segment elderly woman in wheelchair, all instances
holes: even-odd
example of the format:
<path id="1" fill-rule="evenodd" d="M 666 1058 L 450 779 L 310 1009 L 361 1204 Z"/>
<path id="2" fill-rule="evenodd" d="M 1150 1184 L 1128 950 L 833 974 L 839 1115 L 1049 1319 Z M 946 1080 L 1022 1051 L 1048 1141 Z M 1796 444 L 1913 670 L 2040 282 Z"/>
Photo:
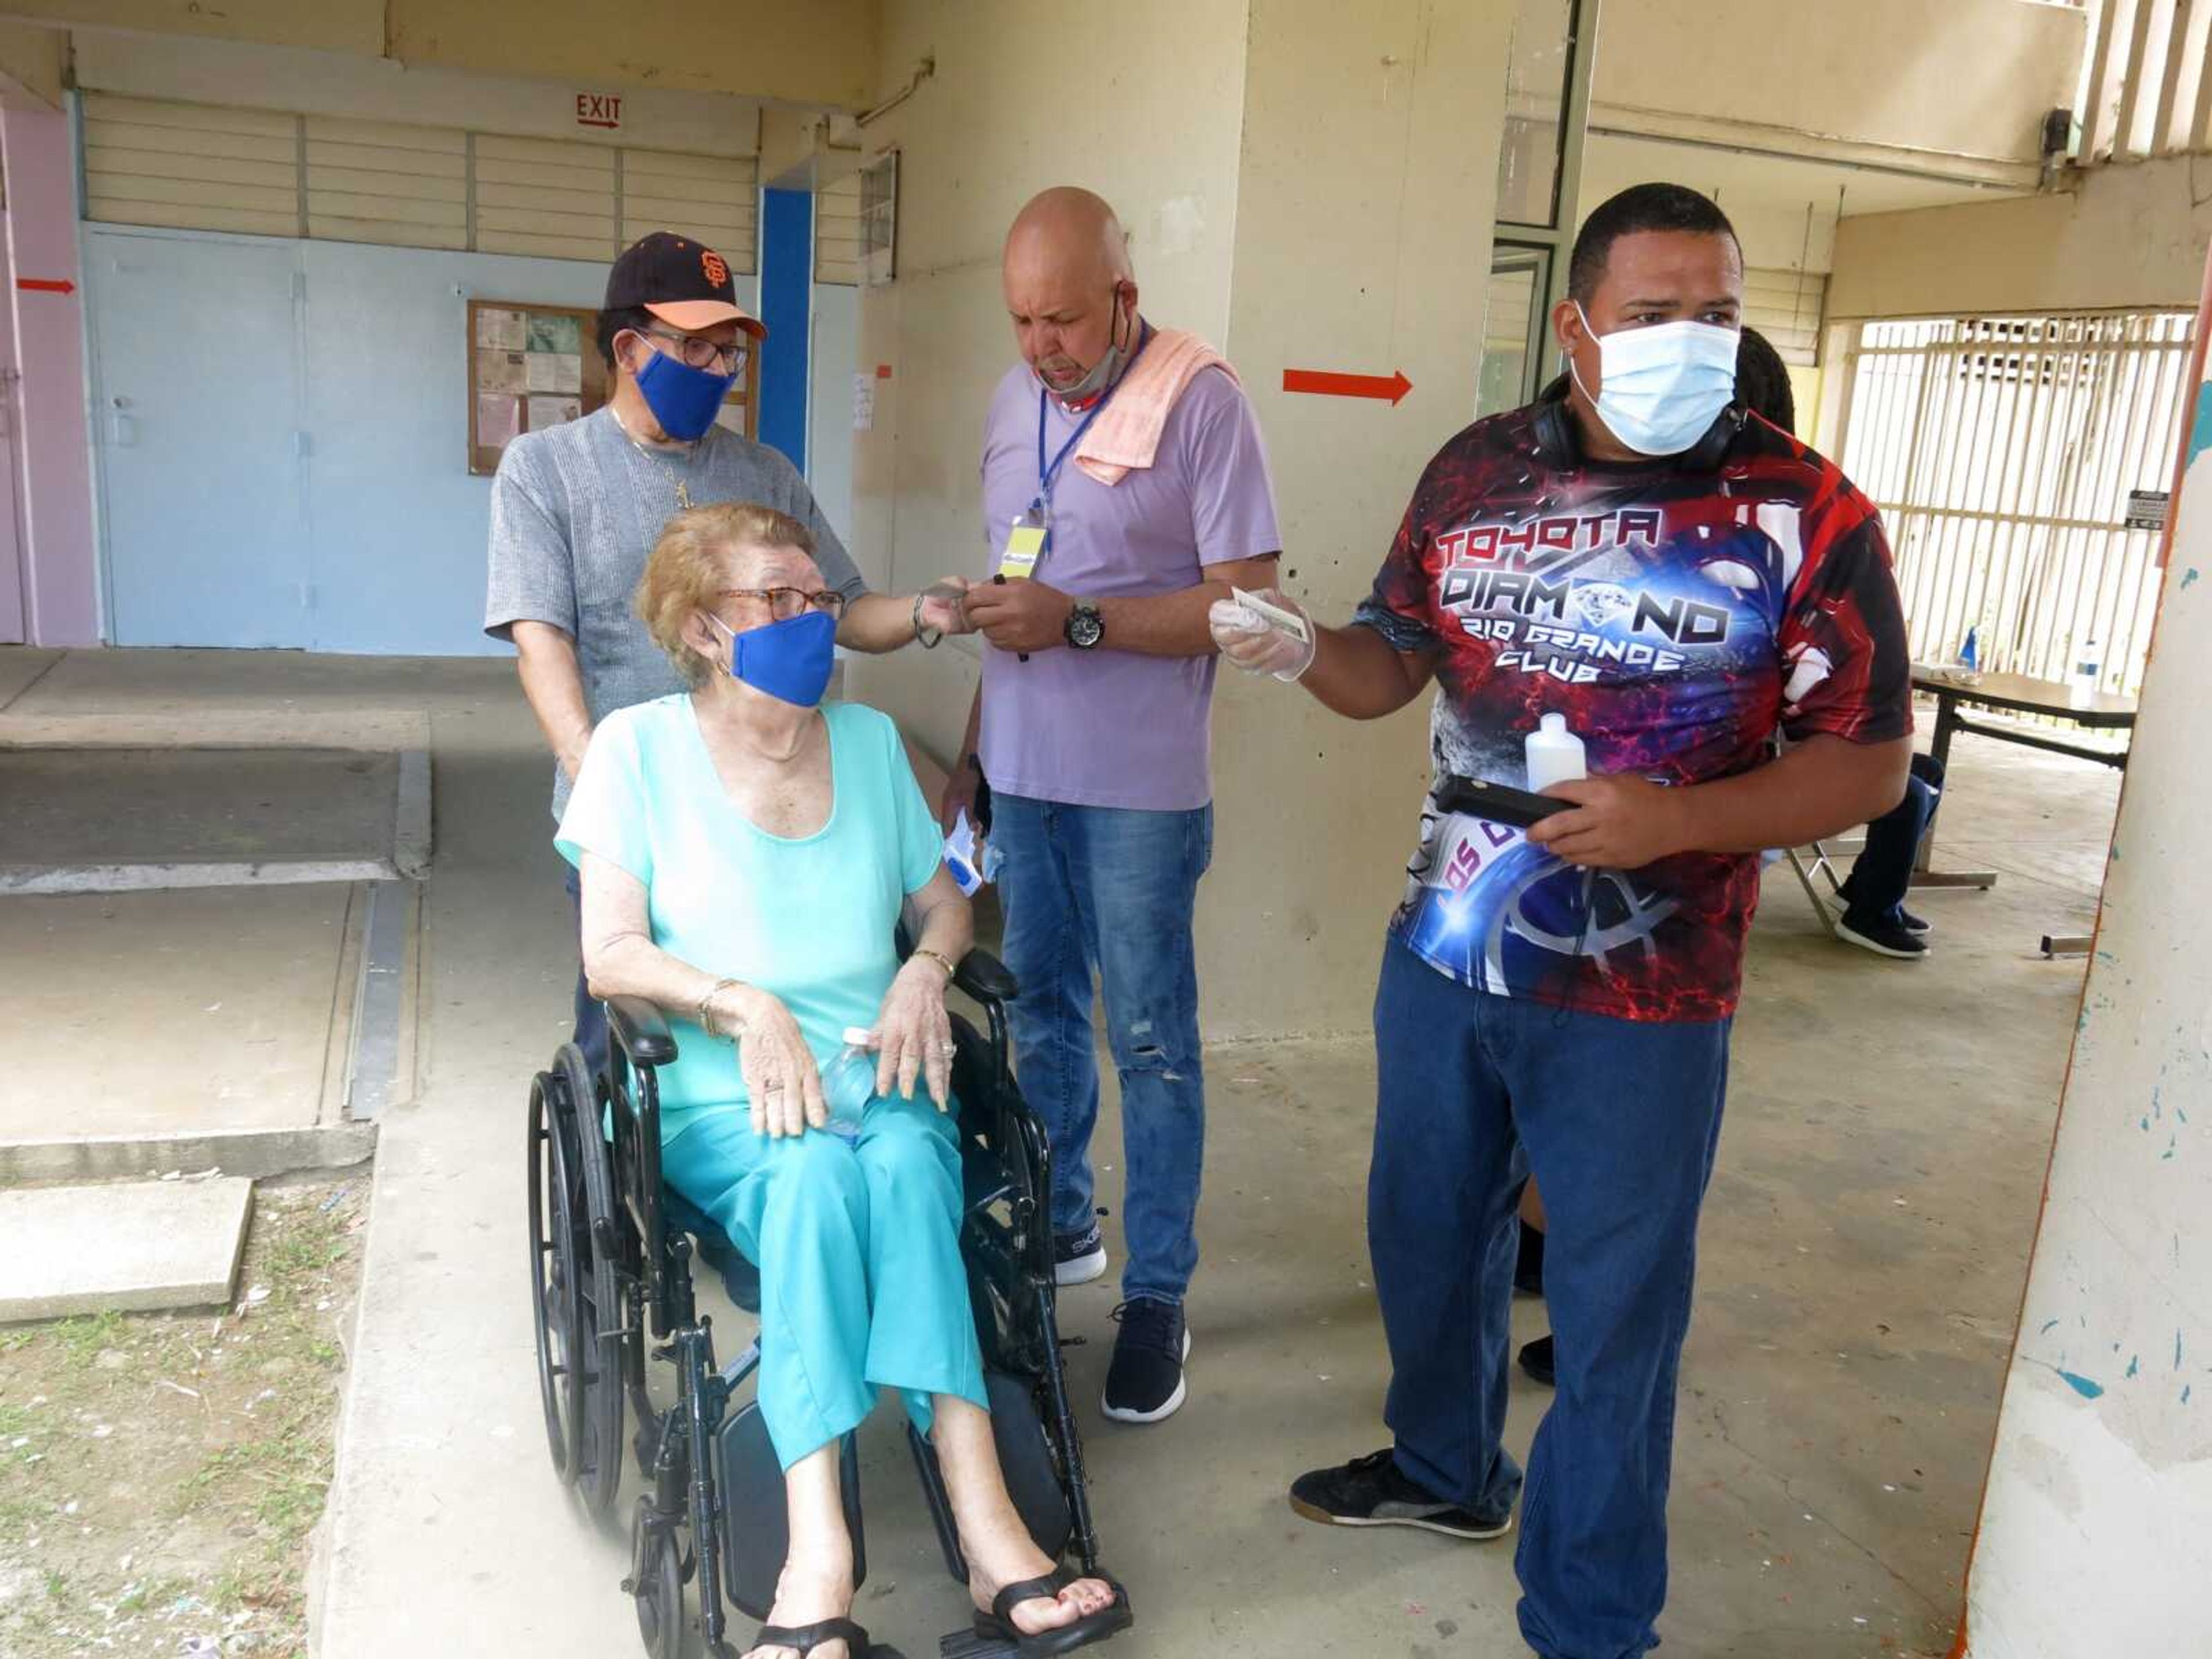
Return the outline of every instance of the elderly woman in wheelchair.
<path id="1" fill-rule="evenodd" d="M 805 526 L 767 507 L 721 503 L 672 519 L 653 552 L 636 599 L 640 615 L 693 689 L 608 715 L 595 732 L 556 840 L 581 872 L 584 957 L 593 994 L 657 1004 L 679 1040 L 674 1060 L 658 1068 L 660 1178 L 725 1231 L 760 1269 L 758 1407 L 784 1477 L 789 1546 L 753 1659 L 868 1659 L 866 1634 L 849 1620 L 856 1571 L 841 1474 L 840 1445 L 890 1388 L 933 1449 L 982 1633 L 1020 1654 L 1066 1652 L 1127 1625 L 1127 1596 L 1109 1577 L 1057 1569 L 1025 1528 L 1002 1476 L 959 1242 L 964 1193 L 949 1070 L 955 1050 L 945 994 L 974 938 L 969 906 L 942 866 L 939 834 L 890 719 L 855 704 L 822 704 L 842 602 L 824 587 Z M 875 1043 L 875 1086 L 854 1138 L 832 1132 L 823 1073 L 850 1028 L 866 1028 Z M 902 920 L 915 944 L 902 963 L 894 939 Z"/>

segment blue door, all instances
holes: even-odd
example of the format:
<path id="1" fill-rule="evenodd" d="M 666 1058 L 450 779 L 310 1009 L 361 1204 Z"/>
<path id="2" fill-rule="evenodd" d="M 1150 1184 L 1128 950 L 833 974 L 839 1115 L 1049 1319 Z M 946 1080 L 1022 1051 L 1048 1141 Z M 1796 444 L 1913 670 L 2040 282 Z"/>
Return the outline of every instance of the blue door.
<path id="1" fill-rule="evenodd" d="M 112 641 L 125 646 L 304 647 L 309 641 L 311 593 L 304 519 L 295 247 L 287 242 L 150 234 L 95 228 L 85 238 L 94 358 L 94 422 L 100 456 Z"/>

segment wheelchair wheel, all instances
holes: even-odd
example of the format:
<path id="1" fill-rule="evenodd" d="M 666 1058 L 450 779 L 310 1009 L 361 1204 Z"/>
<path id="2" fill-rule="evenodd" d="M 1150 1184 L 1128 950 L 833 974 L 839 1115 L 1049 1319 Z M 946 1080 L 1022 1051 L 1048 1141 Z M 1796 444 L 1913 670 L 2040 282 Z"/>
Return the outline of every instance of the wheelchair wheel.
<path id="1" fill-rule="evenodd" d="M 629 1583 L 641 1638 L 648 1659 L 679 1659 L 684 1636 L 684 1570 L 677 1540 L 672 1531 L 665 1531 L 647 1543 L 643 1573 Z M 641 1498 L 633 1529 L 644 1526 L 644 1502 Z"/>
<path id="2" fill-rule="evenodd" d="M 529 1118 L 528 1209 L 531 1241 L 533 1323 L 538 1373 L 550 1454 L 556 1471 L 564 1481 L 573 1480 L 579 1461 L 582 1411 L 582 1371 L 578 1361 L 580 1321 L 580 1262 L 588 1259 L 589 1243 L 582 1224 L 584 1196 L 569 1150 L 574 1140 L 574 1116 L 559 1109 L 558 1084 L 541 1073 L 531 1088 Z"/>
<path id="3" fill-rule="evenodd" d="M 573 1478 L 585 1509 L 595 1518 L 605 1518 L 616 1501 L 623 1468 L 624 1344 L 641 1339 L 626 1318 L 619 1262 L 611 1252 L 626 1237 L 624 1218 L 617 1213 L 609 1149 L 601 1129 L 600 1109 L 589 1068 L 579 1048 L 564 1044 L 556 1058 L 556 1080 L 574 1105 L 576 1161 L 580 1170 L 587 1249 L 580 1261 L 576 1370 L 579 1375 L 578 1453 Z"/>

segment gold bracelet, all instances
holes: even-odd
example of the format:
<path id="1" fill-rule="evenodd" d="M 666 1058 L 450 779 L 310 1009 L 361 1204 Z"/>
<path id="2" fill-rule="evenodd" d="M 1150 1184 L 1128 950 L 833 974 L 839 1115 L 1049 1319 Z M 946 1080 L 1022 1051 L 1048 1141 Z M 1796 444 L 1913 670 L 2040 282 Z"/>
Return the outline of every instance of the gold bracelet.
<path id="1" fill-rule="evenodd" d="M 910 952 L 910 958 L 926 958 L 933 962 L 943 969 L 948 984 L 957 976 L 957 967 L 951 960 L 941 953 L 931 949 L 917 947 Z"/>
<path id="2" fill-rule="evenodd" d="M 700 1000 L 697 1009 L 698 1022 L 710 1038 L 720 1038 L 723 1034 L 716 1030 L 713 1021 L 711 1006 L 714 998 L 725 990 L 743 983 L 736 978 L 724 978 L 718 981 Z"/>

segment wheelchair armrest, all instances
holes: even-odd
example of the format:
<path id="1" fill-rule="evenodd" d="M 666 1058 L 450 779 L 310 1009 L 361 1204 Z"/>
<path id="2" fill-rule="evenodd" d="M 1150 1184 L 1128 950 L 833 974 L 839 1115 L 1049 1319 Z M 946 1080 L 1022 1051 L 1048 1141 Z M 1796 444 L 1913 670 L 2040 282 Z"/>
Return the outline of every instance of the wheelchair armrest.
<path id="1" fill-rule="evenodd" d="M 677 1058 L 677 1045 L 666 1018 L 658 1006 L 643 998 L 626 996 L 607 999 L 605 1004 L 611 1031 L 634 1066 L 659 1066 L 671 1063 Z"/>
<path id="2" fill-rule="evenodd" d="M 996 957 L 979 948 L 969 951 L 954 975 L 953 984 L 960 990 L 979 1002 L 1008 1002 L 1018 997 L 1018 984 L 1013 975 Z"/>

